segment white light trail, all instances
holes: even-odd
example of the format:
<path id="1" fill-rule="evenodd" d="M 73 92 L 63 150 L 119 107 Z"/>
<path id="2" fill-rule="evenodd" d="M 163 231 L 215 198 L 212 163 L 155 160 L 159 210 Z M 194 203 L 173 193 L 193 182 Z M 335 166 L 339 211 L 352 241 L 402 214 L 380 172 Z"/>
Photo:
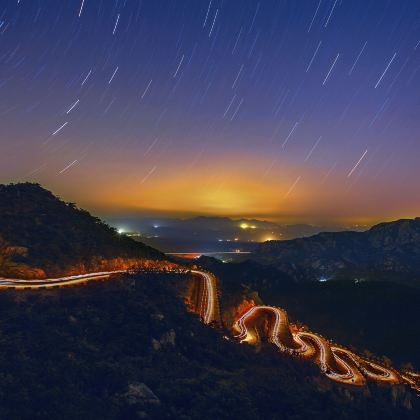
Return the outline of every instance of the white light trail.
<path id="1" fill-rule="evenodd" d="M 75 103 L 70 107 L 66 113 L 67 114 L 68 114 L 76 107 L 80 100 L 78 98 Z"/>
<path id="2" fill-rule="evenodd" d="M 322 84 L 323 85 L 325 85 L 329 77 L 331 72 L 337 61 L 339 57 L 339 53 L 338 53 L 333 63 L 324 80 Z"/>
<path id="3" fill-rule="evenodd" d="M 65 122 L 62 126 L 60 126 L 57 130 L 52 133 L 52 136 L 54 136 L 60 132 L 68 123 L 69 122 Z"/>
<path id="4" fill-rule="evenodd" d="M 380 108 L 377 112 L 372 120 L 368 126 L 368 128 L 371 128 L 376 121 L 379 117 L 382 112 L 385 108 L 388 102 L 389 102 L 389 98 L 386 98 L 386 99 Z"/>
<path id="5" fill-rule="evenodd" d="M 106 108 L 105 107 L 104 114 L 106 114 L 108 112 L 114 102 L 116 98 L 114 97 L 110 102 Z"/>
<path id="6" fill-rule="evenodd" d="M 157 166 L 154 166 L 146 175 L 143 179 L 142 178 L 141 184 L 145 183 L 150 176 L 154 173 L 157 168 Z"/>
<path id="7" fill-rule="evenodd" d="M 173 76 L 174 78 L 176 77 L 181 66 L 184 59 L 184 55 L 182 55 L 182 56 L 179 63 L 177 68 Z"/>
<path id="8" fill-rule="evenodd" d="M 150 144 L 148 148 L 144 154 L 145 157 L 152 149 L 157 142 L 158 140 L 157 136 L 151 144 Z"/>
<path id="9" fill-rule="evenodd" d="M 223 119 L 226 116 L 236 97 L 236 94 L 234 94 L 232 99 L 225 111 L 224 115 L 223 113 Z"/>
<path id="10" fill-rule="evenodd" d="M 284 148 L 287 143 L 289 139 L 292 135 L 295 130 L 299 124 L 299 122 L 296 122 L 286 138 L 282 145 L 282 148 Z"/>
<path id="11" fill-rule="evenodd" d="M 237 107 L 235 111 L 230 120 L 230 121 L 234 121 L 233 120 L 237 114 L 244 100 L 244 98 L 242 98 Z"/>
<path id="12" fill-rule="evenodd" d="M 258 2 L 257 5 L 256 10 L 254 14 L 253 19 L 252 19 L 250 27 L 248 31 L 248 33 L 249 35 L 252 31 L 256 17 L 258 13 L 260 6 L 260 2 Z"/>
<path id="13" fill-rule="evenodd" d="M 368 149 L 366 149 L 364 153 L 363 153 L 361 157 L 358 161 L 354 166 L 347 176 L 349 178 L 357 168 L 364 158 L 368 152 Z"/>
<path id="14" fill-rule="evenodd" d="M 367 44 L 367 41 L 366 41 L 363 46 L 357 57 L 350 70 L 348 74 L 351 75 L 357 63 L 365 48 Z"/>
<path id="15" fill-rule="evenodd" d="M 232 50 L 232 55 L 236 49 L 238 43 L 242 32 L 243 31 L 243 27 L 241 25 L 241 28 L 238 34 L 236 41 Z"/>
<path id="16" fill-rule="evenodd" d="M 305 159 L 304 162 L 307 162 L 317 146 L 321 140 L 322 138 L 322 136 L 320 136 L 313 146 L 308 154 Z"/>
<path id="17" fill-rule="evenodd" d="M 85 0 L 82 0 L 80 8 L 78 17 L 80 18 L 83 10 Z"/>
<path id="18" fill-rule="evenodd" d="M 232 85 L 232 88 L 233 90 L 239 78 L 244 66 L 244 64 L 242 64 L 238 73 Z"/>
<path id="19" fill-rule="evenodd" d="M 118 14 L 117 17 L 113 31 L 113 35 L 115 35 L 115 34 L 117 27 L 120 17 L 120 14 Z"/>
<path id="20" fill-rule="evenodd" d="M 211 36 L 215 23 L 218 13 L 218 9 L 217 8 L 215 15 L 211 28 L 209 33 L 209 37 L 211 37 Z"/>
<path id="21" fill-rule="evenodd" d="M 376 89 L 380 83 L 382 79 L 388 70 L 390 66 L 395 58 L 397 54 L 396 51 L 393 56 L 387 66 L 377 82 L 374 88 Z"/>
<path id="22" fill-rule="evenodd" d="M 306 72 L 308 72 L 312 64 L 319 49 L 322 43 L 322 41 L 320 41 L 313 55 L 311 60 L 310 61 L 306 70 Z"/>
<path id="23" fill-rule="evenodd" d="M 152 83 L 152 79 L 151 79 L 143 93 L 141 97 L 142 100 L 148 91 Z"/>
<path id="24" fill-rule="evenodd" d="M 27 177 L 31 176 L 35 174 L 41 170 L 45 167 L 46 167 L 46 163 L 43 164 L 35 169 L 26 174 Z"/>
<path id="25" fill-rule="evenodd" d="M 83 86 L 89 77 L 92 72 L 92 70 L 90 70 L 84 80 L 82 81 L 81 86 Z"/>
<path id="26" fill-rule="evenodd" d="M 203 26 L 203 28 L 205 27 L 208 17 L 212 2 L 212 0 L 210 0 L 210 1 L 206 15 Z"/>
<path id="27" fill-rule="evenodd" d="M 410 59 L 411 58 L 407 58 L 404 63 L 401 67 L 399 71 L 397 73 L 393 80 L 389 86 L 389 89 L 391 89 L 404 69 L 405 67 L 408 63 Z"/>
<path id="28" fill-rule="evenodd" d="M 65 172 L 73 166 L 78 163 L 78 160 L 75 160 L 72 162 L 60 171 L 59 174 L 63 174 Z"/>
<path id="29" fill-rule="evenodd" d="M 327 180 L 337 165 L 338 163 L 338 161 L 336 161 L 328 171 L 324 178 L 323 179 L 321 183 L 322 184 L 324 184 Z"/>
<path id="30" fill-rule="evenodd" d="M 332 8 L 327 20 L 324 26 L 326 28 L 329 22 L 331 17 L 336 5 L 337 1 L 338 0 L 335 0 L 335 1 Z"/>
<path id="31" fill-rule="evenodd" d="M 300 180 L 301 178 L 301 176 L 298 176 L 294 183 L 292 185 L 284 196 L 284 198 L 287 198 L 290 194 L 293 191 Z"/>
<path id="32" fill-rule="evenodd" d="M 307 32 L 309 33 L 311 29 L 317 14 L 319 8 L 321 4 L 322 0 L 320 0 L 314 14 L 310 24 Z"/>
<path id="33" fill-rule="evenodd" d="M 108 80 L 108 84 L 112 84 L 111 83 L 115 76 L 119 68 L 118 66 L 117 66 L 109 81 Z"/>

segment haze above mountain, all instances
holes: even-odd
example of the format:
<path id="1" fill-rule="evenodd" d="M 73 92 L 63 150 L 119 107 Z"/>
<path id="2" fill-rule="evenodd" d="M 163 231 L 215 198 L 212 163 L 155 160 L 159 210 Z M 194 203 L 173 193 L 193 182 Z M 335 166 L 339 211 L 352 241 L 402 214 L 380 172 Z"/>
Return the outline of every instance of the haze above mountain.
<path id="1" fill-rule="evenodd" d="M 113 226 L 120 231 L 138 235 L 139 240 L 149 245 L 157 248 L 165 252 L 227 252 L 239 249 L 243 251 L 253 251 L 257 244 L 269 240 L 286 240 L 313 235 L 320 232 L 329 231 L 335 232 L 345 230 L 349 227 L 334 225 L 288 224 L 281 224 L 264 220 L 254 219 L 201 216 L 183 219 L 179 218 L 140 218 L 136 216 L 129 216 L 125 217 L 110 217 L 106 220 Z M 369 228 L 366 226 L 352 226 L 352 228 L 361 230 Z"/>

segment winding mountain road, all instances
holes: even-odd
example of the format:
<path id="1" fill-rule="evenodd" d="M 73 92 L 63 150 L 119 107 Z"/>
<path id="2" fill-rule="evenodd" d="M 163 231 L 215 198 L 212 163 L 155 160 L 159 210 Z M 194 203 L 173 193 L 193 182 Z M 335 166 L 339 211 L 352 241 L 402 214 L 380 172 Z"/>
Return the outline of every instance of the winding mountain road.
<path id="1" fill-rule="evenodd" d="M 331 379 L 343 383 L 361 386 L 365 385 L 367 379 L 378 382 L 394 384 L 405 383 L 420 392 L 420 375 L 413 372 L 407 372 L 401 373 L 391 367 L 385 367 L 364 358 L 342 347 L 333 344 L 318 334 L 303 330 L 289 324 L 287 314 L 283 309 L 271 306 L 252 306 L 235 322 L 234 329 L 237 333 L 236 337 L 242 342 L 247 342 L 254 344 L 260 341 L 260 337 L 265 334 L 269 342 L 273 344 L 283 353 L 312 360 L 319 365 L 322 372 Z"/>
<path id="2" fill-rule="evenodd" d="M 280 308 L 265 305 L 251 307 L 237 319 L 233 327 L 237 334 L 234 336 L 242 342 L 256 344 L 261 341 L 261 335 L 266 335 L 269 342 L 275 345 L 282 353 L 311 360 L 318 364 L 321 370 L 328 378 L 342 383 L 360 386 L 366 385 L 366 380 L 392 384 L 405 383 L 420 393 L 420 373 L 408 371 L 401 372 L 389 367 L 385 367 L 364 358 L 342 347 L 333 344 L 318 334 L 300 329 L 289 323 L 286 311 Z M 0 289 L 44 289 L 77 285 L 92 281 L 109 279 L 113 275 L 123 274 L 128 272 L 123 270 L 116 270 L 40 280 L 31 280 L 4 278 L 0 278 Z M 208 325 L 221 322 L 216 279 L 214 275 L 203 270 L 193 269 L 191 273 L 201 278 L 203 283 L 196 307 L 196 311 L 204 323 Z M 143 270 L 147 272 L 152 271 L 180 272 L 184 273 L 188 270 L 158 270 Z"/>

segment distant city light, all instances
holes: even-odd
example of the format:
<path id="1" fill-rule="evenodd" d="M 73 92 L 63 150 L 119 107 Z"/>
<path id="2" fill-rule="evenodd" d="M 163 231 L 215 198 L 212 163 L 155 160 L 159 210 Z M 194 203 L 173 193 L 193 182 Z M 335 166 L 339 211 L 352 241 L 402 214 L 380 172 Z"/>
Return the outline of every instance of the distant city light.
<path id="1" fill-rule="evenodd" d="M 242 229 L 256 229 L 256 226 L 254 225 L 250 225 L 247 223 L 244 222 L 242 223 L 238 226 Z"/>
<path id="2" fill-rule="evenodd" d="M 131 237 L 141 237 L 141 233 L 139 232 L 128 232 L 127 231 L 126 236 Z"/>

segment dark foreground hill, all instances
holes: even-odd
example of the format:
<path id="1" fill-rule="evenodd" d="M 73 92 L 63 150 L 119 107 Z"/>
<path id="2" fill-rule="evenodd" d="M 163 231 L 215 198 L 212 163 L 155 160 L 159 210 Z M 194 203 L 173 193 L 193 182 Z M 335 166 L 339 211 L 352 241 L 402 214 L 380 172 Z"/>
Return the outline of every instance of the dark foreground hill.
<path id="1" fill-rule="evenodd" d="M 152 248 L 119 234 L 113 229 L 86 211 L 78 208 L 72 203 L 64 202 L 37 184 L 25 183 L 21 184 L 0 185 L 0 276 L 31 278 L 69 274 L 78 274 L 88 271 L 98 271 L 112 269 L 125 268 L 139 260 L 149 260 L 164 259 L 164 255 Z"/>
<path id="2" fill-rule="evenodd" d="M 366 232 L 350 232 L 322 233 L 311 237 L 285 241 L 271 241 L 261 244 L 251 257 L 260 263 L 272 265 L 288 273 L 299 281 L 335 278 L 345 278 L 355 280 L 393 280 L 411 282 L 420 284 L 420 218 L 414 219 L 404 219 L 393 222 L 376 225 Z"/>
<path id="3" fill-rule="evenodd" d="M 225 340 L 219 332 L 202 324 L 194 314 L 187 313 L 175 287 L 186 277 L 171 275 L 151 275 L 116 279 L 75 288 L 54 289 L 47 291 L 3 292 L 0 297 L 0 418 L 9 419 L 296 419 L 416 419 L 419 415 L 418 399 L 404 386 L 390 387 L 370 384 L 368 388 L 347 388 L 320 376 L 316 366 L 284 356 L 264 345 L 257 354 L 255 348 Z"/>

